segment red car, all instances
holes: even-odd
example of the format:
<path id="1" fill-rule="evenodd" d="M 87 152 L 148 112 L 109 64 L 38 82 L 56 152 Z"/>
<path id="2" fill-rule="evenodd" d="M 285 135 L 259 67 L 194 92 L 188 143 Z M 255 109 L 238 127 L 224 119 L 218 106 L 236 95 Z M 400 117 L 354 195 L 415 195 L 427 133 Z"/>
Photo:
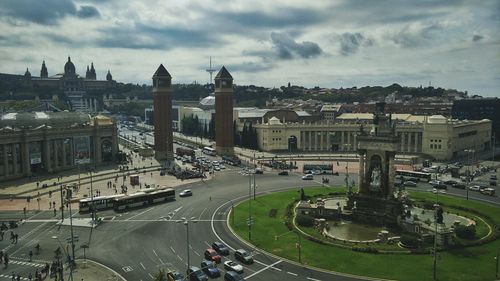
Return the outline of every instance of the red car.
<path id="1" fill-rule="evenodd" d="M 205 259 L 216 262 L 216 263 L 220 263 L 221 261 L 221 257 L 213 248 L 209 248 L 205 251 L 204 255 Z"/>

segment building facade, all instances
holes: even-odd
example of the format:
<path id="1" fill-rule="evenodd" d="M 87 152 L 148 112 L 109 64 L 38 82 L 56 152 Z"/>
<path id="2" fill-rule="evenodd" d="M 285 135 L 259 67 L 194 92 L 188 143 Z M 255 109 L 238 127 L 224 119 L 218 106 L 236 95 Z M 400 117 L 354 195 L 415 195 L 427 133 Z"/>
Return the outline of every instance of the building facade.
<path id="1" fill-rule="evenodd" d="M 34 112 L 30 113 L 9 113 L 1 115 L 0 124 L 0 181 L 21 178 L 39 174 L 50 173 L 71 169 L 78 165 L 99 165 L 106 162 L 113 162 L 118 151 L 117 127 L 112 119 L 104 116 L 91 117 L 87 114 L 76 112 Z"/>
<path id="2" fill-rule="evenodd" d="M 479 152 L 491 149 L 491 120 L 462 121 L 446 118 L 442 116 L 415 116 L 408 114 L 392 114 L 395 126 L 395 134 L 399 138 L 398 153 L 417 154 L 427 155 L 440 160 L 445 160 L 466 154 L 465 149 L 473 149 Z M 326 120 L 310 123 L 285 123 L 275 117 L 271 118 L 267 122 L 253 125 L 257 132 L 259 148 L 264 151 L 290 151 L 317 152 L 358 151 L 358 137 L 361 130 L 372 130 L 372 114 L 362 113 L 358 114 L 352 113 L 346 113 L 339 116 L 334 120 Z M 243 123 L 238 123 L 238 130 L 243 129 Z"/>
<path id="3" fill-rule="evenodd" d="M 224 66 L 223 66 L 215 78 L 215 127 L 216 145 L 217 155 L 230 156 L 234 155 L 234 136 L 233 113 L 233 79 L 231 75 Z"/>
<path id="4" fill-rule="evenodd" d="M 452 118 L 463 120 L 477 120 L 488 119 L 492 121 L 492 125 L 495 139 L 496 143 L 500 143 L 500 98 L 479 98 L 475 99 L 468 99 L 458 100 L 454 101 L 453 106 L 451 112 Z"/>
<path id="5" fill-rule="evenodd" d="M 171 84 L 172 77 L 162 64 L 161 64 L 153 76 L 153 104 L 155 109 L 153 113 L 154 121 L 155 158 L 158 160 L 170 162 L 174 160 L 173 147 L 172 115 Z"/>

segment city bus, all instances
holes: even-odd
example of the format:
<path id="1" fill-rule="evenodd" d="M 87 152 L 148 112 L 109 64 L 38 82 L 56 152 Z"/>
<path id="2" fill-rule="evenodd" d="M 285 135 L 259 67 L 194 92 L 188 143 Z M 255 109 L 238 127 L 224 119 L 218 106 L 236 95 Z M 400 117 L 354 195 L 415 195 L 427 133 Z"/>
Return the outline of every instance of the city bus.
<path id="1" fill-rule="evenodd" d="M 113 208 L 114 200 L 121 197 L 126 196 L 122 194 L 121 194 L 116 195 L 102 196 L 90 198 L 86 198 L 79 200 L 79 212 L 81 213 L 90 212 L 90 208 L 93 204 L 95 210 L 102 210 L 111 209 Z"/>
<path id="2" fill-rule="evenodd" d="M 150 205 L 164 201 L 170 201 L 175 200 L 175 190 L 171 188 L 162 189 L 150 192 L 145 192 L 141 191 L 136 193 L 121 197 L 115 199 L 113 207 L 115 211 L 121 211 L 133 208 Z"/>
<path id="3" fill-rule="evenodd" d="M 202 150 L 203 153 L 208 155 L 215 156 L 216 156 L 216 150 L 214 148 L 208 147 L 204 147 Z"/>
<path id="4" fill-rule="evenodd" d="M 420 180 L 418 181 L 429 182 L 431 179 L 431 173 L 421 172 L 406 170 L 396 170 L 396 176 L 407 178 L 414 178 Z"/>
<path id="5" fill-rule="evenodd" d="M 304 164 L 303 169 L 304 173 L 311 173 L 328 174 L 332 174 L 333 172 L 333 165 L 329 164 Z"/>

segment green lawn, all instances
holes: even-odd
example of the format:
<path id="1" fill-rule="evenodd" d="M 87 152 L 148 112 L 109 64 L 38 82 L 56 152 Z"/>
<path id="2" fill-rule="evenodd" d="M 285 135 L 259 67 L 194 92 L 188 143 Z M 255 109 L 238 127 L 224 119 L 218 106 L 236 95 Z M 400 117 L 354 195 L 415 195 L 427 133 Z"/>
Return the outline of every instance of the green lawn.
<path id="1" fill-rule="evenodd" d="M 302 238 L 302 262 L 314 266 L 336 271 L 353 274 L 399 280 L 432 280 L 433 259 L 431 255 L 381 254 L 368 254 L 356 252 L 337 246 L 324 246 Z M 289 233 L 284 221 L 286 206 L 300 196 L 298 189 L 261 196 L 251 202 L 252 214 L 254 221 L 252 228 L 252 243 L 258 247 L 291 260 L 298 261 L 297 236 L 293 233 Z M 500 248 L 500 239 L 485 245 L 440 253 L 437 272 L 439 280 L 493 280 L 495 273 L 495 262 L 494 257 L 498 248 Z M 500 221 L 500 208 L 490 205 L 440 195 L 440 200 L 448 205 L 455 205 L 467 207 L 490 215 L 494 223 L 498 225 Z M 246 223 L 249 207 L 248 200 L 235 207 L 235 224 L 231 226 L 241 238 L 248 240 L 248 227 Z M 325 194 L 332 192 L 341 192 L 342 188 L 318 188 L 304 188 L 306 195 Z M 412 193 L 412 197 L 424 199 L 424 197 L 433 198 L 432 194 L 418 193 Z M 277 209 L 276 217 L 269 217 L 271 209 Z M 281 236 L 276 241 L 275 236 Z"/>

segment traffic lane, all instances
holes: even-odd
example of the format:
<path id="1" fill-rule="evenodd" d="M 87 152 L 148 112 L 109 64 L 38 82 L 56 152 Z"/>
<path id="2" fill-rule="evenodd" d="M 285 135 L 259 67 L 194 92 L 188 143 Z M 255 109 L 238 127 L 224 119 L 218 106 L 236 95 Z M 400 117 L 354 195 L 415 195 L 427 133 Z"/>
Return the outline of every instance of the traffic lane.
<path id="1" fill-rule="evenodd" d="M 480 201 L 496 205 L 500 204 L 500 199 L 497 195 L 493 196 L 485 195 L 477 191 L 473 191 L 464 189 L 449 187 L 446 189 L 446 193 L 452 195 L 460 197 L 466 198 L 468 193 L 469 199 L 474 200 Z M 416 187 L 405 187 L 405 189 L 419 191 L 424 191 L 431 192 L 434 188 L 428 183 L 423 182 L 419 182 Z"/>

